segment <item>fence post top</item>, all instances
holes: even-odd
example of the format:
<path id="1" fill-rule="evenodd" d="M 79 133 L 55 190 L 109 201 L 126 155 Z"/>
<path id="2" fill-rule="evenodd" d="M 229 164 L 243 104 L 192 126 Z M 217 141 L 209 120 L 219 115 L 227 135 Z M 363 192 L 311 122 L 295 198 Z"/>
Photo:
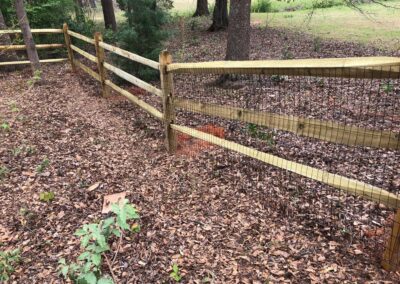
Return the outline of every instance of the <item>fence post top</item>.
<path id="1" fill-rule="evenodd" d="M 159 58 L 160 64 L 165 65 L 172 63 L 172 56 L 169 52 L 168 50 L 164 50 L 160 52 Z"/>
<path id="2" fill-rule="evenodd" d="M 102 40 L 102 34 L 99 32 L 95 32 L 94 36 L 95 40 L 100 41 Z"/>

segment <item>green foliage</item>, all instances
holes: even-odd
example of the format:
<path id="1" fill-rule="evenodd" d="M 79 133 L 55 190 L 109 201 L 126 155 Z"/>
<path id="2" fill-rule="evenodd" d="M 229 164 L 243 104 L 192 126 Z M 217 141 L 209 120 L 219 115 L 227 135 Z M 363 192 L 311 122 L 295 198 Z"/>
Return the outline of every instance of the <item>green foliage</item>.
<path id="1" fill-rule="evenodd" d="M 274 146 L 276 143 L 274 139 L 274 137 L 272 133 L 266 132 L 261 131 L 257 125 L 252 123 L 251 123 L 247 125 L 248 131 L 251 137 L 260 139 L 266 141 L 270 146 Z"/>
<path id="2" fill-rule="evenodd" d="M 381 87 L 386 94 L 387 94 L 393 91 L 394 89 L 394 87 L 392 83 L 390 82 L 389 82 L 382 84 Z"/>
<path id="3" fill-rule="evenodd" d="M 11 148 L 11 152 L 13 156 L 18 156 L 23 153 L 24 153 L 29 156 L 35 152 L 35 148 L 32 146 L 18 146 L 20 147 L 16 147 L 12 149 Z"/>
<path id="4" fill-rule="evenodd" d="M 40 199 L 40 201 L 45 202 L 49 202 L 53 200 L 55 196 L 54 192 L 41 192 L 39 197 Z"/>
<path id="5" fill-rule="evenodd" d="M 20 111 L 16 104 L 16 102 L 11 102 L 10 107 L 12 112 L 19 112 Z"/>
<path id="6" fill-rule="evenodd" d="M 101 269 L 104 253 L 111 251 L 109 243 L 112 236 L 117 237 L 122 239 L 123 234 L 128 231 L 135 231 L 135 227 L 130 227 L 128 221 L 139 218 L 135 208 L 125 200 L 121 206 L 113 203 L 111 211 L 116 215 L 96 223 L 86 224 L 75 232 L 76 236 L 80 237 L 81 241 L 81 247 L 85 250 L 77 257 L 77 262 L 69 264 L 66 263 L 65 259 L 59 259 L 59 272 L 64 278 L 68 278 L 77 283 L 94 283 L 101 284 L 114 283 L 110 278 L 102 277 L 102 273 Z"/>
<path id="7" fill-rule="evenodd" d="M 38 167 L 37 165 L 36 171 L 39 173 L 43 173 L 45 169 L 49 166 L 50 162 L 46 157 L 39 165 Z"/>
<path id="8" fill-rule="evenodd" d="M 9 131 L 11 128 L 8 122 L 3 122 L 0 126 L 0 128 L 4 131 Z"/>
<path id="9" fill-rule="evenodd" d="M 332 6 L 342 5 L 342 3 L 337 2 L 339 1 L 331 0 L 314 0 L 312 3 L 312 8 L 315 9 L 320 9 L 334 7 Z"/>
<path id="10" fill-rule="evenodd" d="M 105 41 L 116 42 L 118 46 L 124 49 L 153 60 L 158 61 L 159 54 L 162 49 L 162 43 L 167 37 L 168 33 L 162 28 L 169 18 L 166 9 L 159 5 L 155 5 L 155 0 L 121 0 L 119 2 L 124 8 L 127 21 L 119 27 L 118 32 L 105 38 Z M 154 70 L 126 59 L 115 55 L 112 60 L 123 69 L 130 73 L 135 74 L 139 77 L 146 80 L 153 79 L 157 77 L 158 72 Z"/>
<path id="11" fill-rule="evenodd" d="M 172 271 L 170 274 L 170 276 L 174 281 L 179 282 L 182 278 L 182 276 L 180 274 L 179 268 L 177 264 L 173 264 L 172 269 L 171 267 Z"/>
<path id="12" fill-rule="evenodd" d="M 257 0 L 253 2 L 252 1 L 251 8 L 251 12 L 254 13 L 265 13 L 270 12 L 272 11 L 272 7 L 271 2 L 270 0 Z"/>
<path id="13" fill-rule="evenodd" d="M 74 0 L 30 0 L 26 2 L 26 10 L 29 21 L 32 28 L 60 28 L 65 21 L 69 20 L 74 7 Z M 13 0 L 2 0 L 0 4 L 0 8 L 2 11 L 7 25 L 12 27 L 17 25 L 18 23 L 13 3 Z"/>
<path id="14" fill-rule="evenodd" d="M 28 80 L 28 83 L 27 81 L 29 87 L 31 87 L 35 85 L 35 84 L 41 80 L 42 71 L 40 70 L 35 70 L 32 78 Z"/>
<path id="15" fill-rule="evenodd" d="M 0 282 L 9 280 L 10 274 L 14 272 L 14 265 L 18 263 L 20 259 L 20 253 L 18 249 L 10 251 L 0 251 Z"/>
<path id="16" fill-rule="evenodd" d="M 5 166 L 1 166 L 0 169 L 0 180 L 4 179 L 8 174 L 9 173 L 9 169 Z"/>
<path id="17" fill-rule="evenodd" d="M 71 19 L 65 22 L 67 22 L 69 29 L 75 32 L 79 33 L 88 37 L 92 38 L 96 28 L 95 23 L 93 20 L 86 18 L 85 17 L 84 21 L 75 21 Z M 82 46 L 80 41 L 76 41 L 74 44 L 78 43 L 78 46 Z"/>

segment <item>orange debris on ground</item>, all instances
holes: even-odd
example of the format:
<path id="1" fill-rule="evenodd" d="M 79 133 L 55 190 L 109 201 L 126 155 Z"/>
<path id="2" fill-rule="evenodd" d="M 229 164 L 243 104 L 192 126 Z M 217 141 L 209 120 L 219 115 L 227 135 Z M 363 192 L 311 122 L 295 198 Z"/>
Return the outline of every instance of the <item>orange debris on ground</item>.
<path id="1" fill-rule="evenodd" d="M 194 138 L 189 135 L 181 133 L 177 133 L 177 153 L 180 154 L 189 156 L 198 154 L 201 151 L 205 149 L 210 148 L 213 146 L 211 143 L 198 139 Z M 225 128 L 217 126 L 210 124 L 205 125 L 197 127 L 195 129 L 215 136 L 221 138 L 225 138 Z"/>

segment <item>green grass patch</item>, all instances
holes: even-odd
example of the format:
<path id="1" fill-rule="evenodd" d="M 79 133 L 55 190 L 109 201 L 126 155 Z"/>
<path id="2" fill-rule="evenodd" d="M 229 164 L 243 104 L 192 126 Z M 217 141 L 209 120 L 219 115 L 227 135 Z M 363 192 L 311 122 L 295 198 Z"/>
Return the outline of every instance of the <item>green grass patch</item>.
<path id="1" fill-rule="evenodd" d="M 333 39 L 370 44 L 380 48 L 397 50 L 400 46 L 398 39 L 400 38 L 400 3 L 396 1 L 386 1 L 385 4 L 399 8 L 399 9 L 388 8 L 378 4 L 363 4 L 359 6 L 363 12 L 344 6 L 336 6 L 329 8 L 310 10 L 300 10 L 291 12 L 271 13 L 262 13 L 252 14 L 252 21 L 263 26 L 277 27 L 309 33 L 314 36 L 326 39 Z"/>

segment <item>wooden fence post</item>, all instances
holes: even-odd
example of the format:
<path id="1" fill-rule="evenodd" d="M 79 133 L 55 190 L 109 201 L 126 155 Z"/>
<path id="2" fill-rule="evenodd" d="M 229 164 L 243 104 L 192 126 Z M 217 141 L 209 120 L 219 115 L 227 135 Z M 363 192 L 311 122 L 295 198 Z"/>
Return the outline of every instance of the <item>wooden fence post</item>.
<path id="1" fill-rule="evenodd" d="M 106 70 L 104 67 L 105 55 L 104 48 L 100 46 L 100 42 L 104 41 L 103 40 L 101 33 L 97 32 L 96 32 L 94 37 L 95 43 L 96 54 L 98 61 L 97 63 L 98 67 L 98 72 L 100 76 L 102 88 L 102 95 L 103 97 L 107 97 L 110 93 L 109 88 L 105 83 L 106 79 Z"/>
<path id="2" fill-rule="evenodd" d="M 382 265 L 384 269 L 390 271 L 394 271 L 399 267 L 400 261 L 400 209 L 397 209 L 397 210 L 396 214 L 394 218 L 394 222 L 390 237 L 388 239 L 384 254 L 383 256 Z"/>
<path id="3" fill-rule="evenodd" d="M 71 48 L 71 39 L 69 34 L 68 33 L 68 26 L 65 22 L 63 25 L 63 30 L 65 42 L 68 54 L 68 56 L 72 69 L 75 73 L 76 70 L 76 67 L 75 67 L 73 50 Z"/>
<path id="4" fill-rule="evenodd" d="M 168 51 L 162 51 L 159 56 L 161 85 L 163 96 L 162 98 L 163 102 L 163 115 L 164 125 L 165 129 L 166 141 L 165 141 L 168 152 L 173 153 L 176 151 L 176 139 L 174 130 L 169 126 L 175 122 L 175 112 L 173 98 L 174 98 L 173 81 L 173 74 L 167 72 L 167 65 L 172 63 L 172 57 Z"/>

